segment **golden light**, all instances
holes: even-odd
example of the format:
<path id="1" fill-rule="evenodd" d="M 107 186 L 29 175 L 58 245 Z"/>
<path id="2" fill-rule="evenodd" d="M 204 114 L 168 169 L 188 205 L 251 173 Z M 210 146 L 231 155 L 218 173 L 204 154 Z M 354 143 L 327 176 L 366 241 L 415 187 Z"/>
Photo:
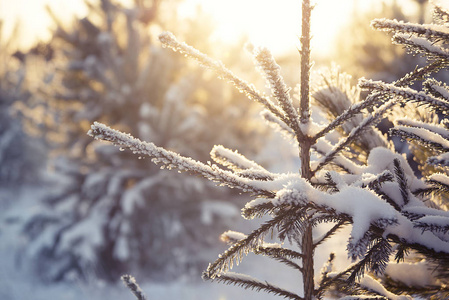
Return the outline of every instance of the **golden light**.
<path id="1" fill-rule="evenodd" d="M 294 51 L 299 47 L 299 41 L 301 18 L 301 0 L 229 0 L 225 1 L 217 0 L 184 0 L 179 7 L 179 16 L 194 15 L 197 5 L 201 5 L 204 11 L 211 15 L 216 24 L 216 29 L 212 37 L 212 43 L 214 39 L 229 42 L 235 41 L 243 35 L 247 36 L 252 43 L 259 46 L 266 46 L 276 54 Z M 51 36 L 48 28 L 53 24 L 45 10 L 45 5 L 49 5 L 61 19 L 70 20 L 72 13 L 82 17 L 87 11 L 83 0 L 64 1 L 56 0 L 23 0 L 5 1 L 0 0 L 0 16 L 5 22 L 4 32 L 10 32 L 16 19 L 21 21 L 21 38 L 20 45 L 24 47 L 30 46 L 39 39 L 47 39 Z M 316 6 L 312 15 L 313 53 L 320 55 L 325 55 L 331 52 L 336 34 L 355 12 L 354 4 L 358 10 L 363 11 L 373 7 L 373 5 L 380 5 L 383 1 L 375 0 L 315 0 Z M 410 0 L 397 0 L 401 2 L 409 2 L 404 7 L 410 7 Z M 128 0 L 121 0 L 121 2 L 133 2 Z"/>
<path id="2" fill-rule="evenodd" d="M 188 12 L 188 8 L 194 7 L 196 3 L 201 5 L 206 13 L 212 15 L 217 25 L 213 38 L 231 42 L 243 35 L 248 36 L 251 42 L 259 46 L 265 46 L 278 54 L 296 49 L 299 45 L 299 37 L 301 29 L 301 1 L 295 0 L 232 0 L 222 1 L 200 0 L 189 0 L 184 3 L 181 8 Z M 351 17 L 354 12 L 354 4 L 357 0 L 318 0 L 313 12 L 312 21 L 312 31 L 313 35 L 312 46 L 318 54 L 324 55 L 330 51 L 336 34 Z M 365 9 L 374 4 L 376 0 L 364 0 L 358 8 Z"/>

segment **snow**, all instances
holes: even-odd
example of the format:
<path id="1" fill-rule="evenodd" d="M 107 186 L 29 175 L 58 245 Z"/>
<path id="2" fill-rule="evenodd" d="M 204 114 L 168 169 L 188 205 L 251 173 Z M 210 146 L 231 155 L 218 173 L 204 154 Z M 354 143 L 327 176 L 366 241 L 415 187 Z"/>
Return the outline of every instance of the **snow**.
<path id="1" fill-rule="evenodd" d="M 449 101 L 449 91 L 447 86 L 442 86 L 434 84 L 432 84 L 430 88 L 440 94 L 445 100 Z"/>
<path id="2" fill-rule="evenodd" d="M 408 100 L 412 100 L 418 102 L 422 105 L 427 104 L 439 107 L 443 111 L 443 115 L 449 108 L 449 102 L 432 96 L 425 93 L 421 91 L 419 92 L 410 88 L 402 87 L 398 87 L 393 84 L 389 84 L 379 81 L 367 80 L 363 78 L 359 80 L 359 87 L 366 89 L 371 89 L 388 92 L 396 95 Z"/>
<path id="3" fill-rule="evenodd" d="M 244 234 L 243 233 L 230 230 L 229 230 L 222 234 L 221 239 L 224 241 L 237 241 L 245 239 L 248 236 Z"/>
<path id="4" fill-rule="evenodd" d="M 449 131 L 444 127 L 438 124 L 434 124 L 426 123 L 407 118 L 403 119 L 397 120 L 398 125 L 402 125 L 412 127 L 423 128 L 438 134 L 444 138 L 449 139 Z"/>
<path id="5" fill-rule="evenodd" d="M 441 136 L 433 132 L 423 128 L 410 127 L 397 125 L 399 126 L 395 126 L 396 129 L 401 131 L 404 132 L 409 133 L 423 140 L 426 140 L 431 142 L 437 144 L 441 145 L 445 150 L 449 150 L 449 141 Z"/>
<path id="6" fill-rule="evenodd" d="M 444 184 L 449 186 L 449 177 L 447 175 L 440 173 L 434 173 L 427 178 L 430 180 L 440 182 Z"/>
<path id="7" fill-rule="evenodd" d="M 253 169 L 259 169 L 265 170 L 261 166 L 254 162 L 248 159 L 244 156 L 240 154 L 237 150 L 233 151 L 224 147 L 221 145 L 215 145 L 211 152 L 211 157 L 218 163 L 222 164 L 230 169 L 241 170 L 254 168 Z"/>
<path id="8" fill-rule="evenodd" d="M 449 51 L 442 46 L 441 46 L 430 41 L 428 39 L 414 36 L 410 36 L 409 34 L 396 33 L 394 37 L 393 36 L 393 41 L 398 44 L 407 44 L 415 45 L 420 48 L 422 48 L 431 53 L 442 57 L 443 58 L 447 59 L 449 56 Z"/>
<path id="9" fill-rule="evenodd" d="M 363 168 L 342 155 L 338 153 L 333 160 L 334 163 L 343 167 L 350 172 L 354 174 L 360 174 L 363 172 Z M 333 145 L 324 138 L 320 138 L 317 142 L 313 147 L 317 152 L 326 154 L 332 151 Z M 319 161 L 315 161 L 311 163 L 311 164 L 313 168 L 317 167 L 319 163 Z"/>
<path id="10" fill-rule="evenodd" d="M 394 294 L 385 289 L 379 282 L 372 277 L 368 275 L 365 275 L 360 281 L 360 285 L 367 289 L 374 291 L 392 300 L 411 300 L 414 299 L 410 296 L 402 296 Z"/>
<path id="11" fill-rule="evenodd" d="M 258 91 L 256 90 L 254 86 L 241 79 L 228 69 L 224 67 L 223 63 L 219 61 L 216 61 L 192 47 L 183 42 L 179 42 L 173 34 L 169 32 L 165 32 L 159 35 L 159 39 L 161 42 L 163 47 L 170 47 L 173 51 L 178 52 L 199 62 L 200 65 L 212 70 L 217 74 L 219 78 L 223 79 L 233 84 L 236 89 L 247 96 L 251 100 L 261 103 L 266 108 L 276 116 L 283 119 L 284 115 L 272 101 L 264 96 Z"/>
<path id="12" fill-rule="evenodd" d="M 444 153 L 437 156 L 430 157 L 427 162 L 428 163 L 432 165 L 438 165 L 449 166 L 449 153 Z"/>
<path id="13" fill-rule="evenodd" d="M 214 216 L 218 216 L 231 219 L 234 218 L 239 217 L 240 211 L 235 205 L 224 201 L 214 200 L 210 199 L 201 203 L 201 219 L 202 223 L 206 226 L 213 225 Z"/>
<path id="14" fill-rule="evenodd" d="M 328 209 L 334 209 L 337 213 L 346 214 L 352 217 L 353 223 L 350 243 L 355 244 L 361 239 L 372 224 L 383 226 L 386 224 L 395 224 L 397 220 L 397 214 L 393 207 L 380 198 L 373 192 L 369 190 L 356 187 L 339 185 L 340 191 L 334 194 L 328 194 L 312 187 L 312 185 L 304 179 L 297 175 L 294 179 L 292 178 L 283 189 L 279 190 L 272 202 L 275 206 L 287 204 L 304 204 L 308 202 L 312 202 L 319 206 L 325 207 Z"/>
<path id="15" fill-rule="evenodd" d="M 434 281 L 435 279 L 429 266 L 424 260 L 420 262 L 412 263 L 390 263 L 387 267 L 385 273 L 386 275 L 390 276 L 393 280 L 401 282 L 405 284 L 410 287 L 423 287 L 431 285 L 435 283 Z"/>
<path id="16" fill-rule="evenodd" d="M 449 229 L 449 217 L 439 216 L 425 216 L 417 220 L 421 223 L 432 225 L 445 226 L 447 226 Z"/>
<path id="17" fill-rule="evenodd" d="M 423 35 L 427 37 L 434 36 L 438 36 L 448 38 L 449 36 L 449 28 L 445 26 L 434 24 L 419 24 L 401 21 L 382 18 L 383 19 L 376 19 L 372 21 L 371 25 L 377 29 L 388 31 L 396 30 L 401 32 L 410 33 L 418 33 L 419 35 Z"/>
<path id="18" fill-rule="evenodd" d="M 172 169 L 176 168 L 181 171 L 188 171 L 202 176 L 218 183 L 222 185 L 226 185 L 232 188 L 238 188 L 246 192 L 253 192 L 257 194 L 265 194 L 270 193 L 256 180 L 252 180 L 241 177 L 229 171 L 224 170 L 215 165 L 208 165 L 188 157 L 182 156 L 176 153 L 157 146 L 152 143 L 142 141 L 132 136 L 110 128 L 102 123 L 94 122 L 88 134 L 98 140 L 103 140 L 111 142 L 120 147 L 129 148 L 133 153 L 150 157 L 152 162 L 160 165 L 161 169 L 167 168 Z"/>
<path id="19" fill-rule="evenodd" d="M 437 252 L 449 253 L 449 242 L 444 241 L 439 238 L 430 232 L 426 231 L 424 232 L 420 229 L 415 227 L 413 223 L 406 218 L 398 214 L 398 225 L 394 226 L 390 226 L 386 228 L 384 232 L 384 236 L 391 234 L 399 237 L 412 244 L 417 243 L 425 246 Z"/>
<path id="20" fill-rule="evenodd" d="M 308 136 L 312 137 L 316 135 L 324 129 L 327 126 L 323 124 L 319 124 L 314 121 L 312 117 L 311 117 L 309 122 L 305 123 L 300 123 L 300 128 L 303 133 Z"/>

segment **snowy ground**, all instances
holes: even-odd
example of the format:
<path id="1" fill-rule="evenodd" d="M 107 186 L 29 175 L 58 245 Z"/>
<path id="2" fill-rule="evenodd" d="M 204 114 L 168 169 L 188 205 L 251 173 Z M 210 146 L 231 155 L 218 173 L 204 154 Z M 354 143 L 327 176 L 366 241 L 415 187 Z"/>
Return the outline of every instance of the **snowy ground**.
<path id="1" fill-rule="evenodd" d="M 14 219 L 10 217 L 16 215 L 18 211 L 25 211 L 34 209 L 29 201 L 43 192 L 35 188 L 29 188 L 18 191 L 3 191 L 0 195 L 1 210 L 0 245 L 0 300 L 21 300 L 25 299 L 40 300 L 58 299 L 63 300 L 98 300 L 102 299 L 115 300 L 135 300 L 134 296 L 121 284 L 112 285 L 93 279 L 86 282 L 77 282 L 47 285 L 43 284 L 31 276 L 26 265 L 18 266 L 18 258 L 21 241 L 19 232 L 14 227 Z M 148 282 L 143 278 L 137 278 L 148 298 L 154 300 L 167 300 L 172 299 L 195 300 L 242 300 L 253 299 L 264 300 L 279 298 L 274 296 L 216 283 L 191 280 L 182 280 L 165 284 Z M 262 280 L 266 280 L 286 289 L 297 292 L 301 291 L 300 279 L 297 273 L 286 268 L 268 259 L 249 254 L 241 265 L 237 267 L 232 271 L 248 274 Z M 344 246 L 345 240 L 334 239 L 322 248 L 326 253 L 319 253 L 317 257 L 317 271 L 327 258 L 327 251 L 339 247 Z M 243 221 L 237 227 L 246 227 L 248 221 Z M 249 229 L 240 228 L 247 233 Z M 238 231 L 239 228 L 231 228 Z M 218 255 L 220 250 L 216 250 Z"/>
<path id="2" fill-rule="evenodd" d="M 28 213 L 33 210 L 33 203 L 38 196 L 45 192 L 37 187 L 30 187 L 17 190 L 3 190 L 0 194 L 0 221 L 0 300 L 21 300 L 25 299 L 40 300 L 58 299 L 63 300 L 98 300 L 102 299 L 115 300 L 136 299 L 122 284 L 112 285 L 97 280 L 93 278 L 87 282 L 76 282 L 46 285 L 32 276 L 32 272 L 28 270 L 29 266 L 19 263 L 20 247 L 24 242 L 21 238 L 19 229 L 15 225 L 17 216 Z M 273 299 L 273 296 L 244 290 L 237 287 L 208 282 L 204 282 L 199 278 L 195 280 L 182 280 L 165 284 L 146 282 L 144 278 L 137 278 L 148 298 L 162 300 L 175 299 L 194 300 L 222 300 L 231 299 L 235 300 L 246 299 Z M 298 284 L 300 280 L 295 273 L 288 273 L 289 270 L 279 272 L 277 264 L 266 259 L 249 255 L 243 264 L 235 268 L 236 272 L 248 273 L 261 279 L 271 281 L 281 286 L 298 291 Z M 217 246 L 217 256 L 220 251 Z"/>

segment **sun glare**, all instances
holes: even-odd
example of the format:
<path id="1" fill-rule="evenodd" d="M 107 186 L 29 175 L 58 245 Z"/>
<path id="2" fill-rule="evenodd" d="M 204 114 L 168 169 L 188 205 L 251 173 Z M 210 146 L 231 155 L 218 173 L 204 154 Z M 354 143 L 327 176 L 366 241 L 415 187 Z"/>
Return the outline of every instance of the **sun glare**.
<path id="1" fill-rule="evenodd" d="M 188 14 L 188 8 L 200 4 L 205 12 L 213 16 L 217 26 L 212 38 L 219 39 L 226 42 L 233 42 L 245 34 L 254 45 L 269 47 L 276 54 L 284 53 L 290 51 L 295 51 L 299 44 L 299 40 L 301 21 L 301 5 L 299 0 L 279 0 L 275 2 L 271 0 L 235 0 L 221 1 L 199 0 L 190 0 L 185 2 L 181 10 Z M 313 35 L 312 46 L 314 51 L 320 55 L 325 55 L 330 51 L 336 34 L 349 19 L 354 12 L 354 0 L 320 0 L 315 7 L 312 18 L 312 31 Z M 375 0 L 364 0 L 360 8 L 366 8 Z"/>
<path id="2" fill-rule="evenodd" d="M 179 11 L 181 16 L 194 15 L 197 5 L 201 5 L 204 12 L 210 15 L 216 24 L 215 30 L 211 38 L 225 42 L 234 42 L 245 35 L 256 46 L 266 46 L 276 54 L 294 51 L 299 47 L 299 40 L 301 21 L 301 0 L 229 0 L 225 1 L 209 0 L 185 0 L 180 4 Z M 45 5 L 49 5 L 61 19 L 70 19 L 70 14 L 84 15 L 87 10 L 82 0 L 67 1 L 53 0 L 26 0 L 0 1 L 0 18 L 5 21 L 4 32 L 11 32 L 13 25 L 17 20 L 21 20 L 21 38 L 20 45 L 25 48 L 40 39 L 48 39 L 50 34 L 48 28 L 53 24 L 45 10 Z M 354 11 L 354 5 L 357 4 L 357 9 L 364 10 L 382 2 L 378 0 L 317 0 L 312 17 L 312 41 L 313 53 L 320 55 L 325 55 L 331 52 L 335 36 L 345 23 L 349 21 Z M 120 0 L 125 3 L 130 0 Z"/>

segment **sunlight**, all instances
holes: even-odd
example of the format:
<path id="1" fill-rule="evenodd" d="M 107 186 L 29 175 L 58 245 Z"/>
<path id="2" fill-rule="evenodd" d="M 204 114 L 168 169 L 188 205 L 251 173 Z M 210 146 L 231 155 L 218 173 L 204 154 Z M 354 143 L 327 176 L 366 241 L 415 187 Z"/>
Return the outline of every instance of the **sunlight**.
<path id="1" fill-rule="evenodd" d="M 211 14 L 217 25 L 213 38 L 229 42 L 235 41 L 242 35 L 248 36 L 251 42 L 259 46 L 265 46 L 278 54 L 296 50 L 299 45 L 298 37 L 300 33 L 301 8 L 299 0 L 278 0 L 275 7 L 271 0 L 229 0 L 225 2 L 205 0 L 189 0 L 182 5 L 181 9 L 184 14 L 192 12 L 191 8 L 198 4 L 202 5 L 205 12 Z M 316 5 L 312 19 L 312 26 L 313 38 L 312 42 L 313 50 L 322 55 L 327 54 L 331 49 L 335 35 L 350 18 L 353 14 L 354 0 L 320 0 Z M 362 9 L 370 7 L 375 1 L 365 1 L 358 6 Z"/>
<path id="2" fill-rule="evenodd" d="M 278 55 L 284 53 L 294 51 L 299 47 L 299 42 L 301 13 L 300 0 L 277 0 L 275 6 L 273 0 L 233 0 L 223 1 L 201 0 L 186 0 L 179 5 L 179 12 L 181 16 L 194 16 L 197 5 L 201 5 L 205 13 L 210 14 L 216 23 L 216 29 L 210 41 L 234 42 L 245 35 L 255 46 L 265 46 Z M 70 15 L 75 14 L 80 16 L 86 14 L 86 8 L 83 1 L 36 0 L 30 1 L 25 0 L 5 1 L 0 1 L 0 18 L 5 21 L 4 32 L 11 32 L 14 24 L 18 19 L 22 23 L 20 34 L 22 38 L 19 42 L 20 47 L 28 47 L 40 39 L 48 40 L 51 36 L 48 28 L 54 25 L 45 10 L 45 5 L 49 5 L 61 19 L 70 19 Z M 316 6 L 312 18 L 312 41 L 313 53 L 322 56 L 330 53 L 336 35 L 345 23 L 349 21 L 354 13 L 354 4 L 360 10 L 365 11 L 374 5 L 378 5 L 383 1 L 373 0 L 315 0 Z M 126 3 L 129 0 L 121 0 Z"/>

